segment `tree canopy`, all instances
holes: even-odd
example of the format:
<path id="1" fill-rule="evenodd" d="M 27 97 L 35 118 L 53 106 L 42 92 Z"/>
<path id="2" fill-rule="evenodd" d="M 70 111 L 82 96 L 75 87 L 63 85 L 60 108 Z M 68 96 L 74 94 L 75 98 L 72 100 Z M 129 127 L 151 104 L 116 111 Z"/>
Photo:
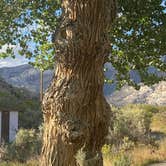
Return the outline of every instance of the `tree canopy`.
<path id="1" fill-rule="evenodd" d="M 110 30 L 110 43 L 112 47 L 108 61 L 111 62 L 117 72 L 115 81 L 120 83 L 119 86 L 128 83 L 135 86 L 135 82 L 130 77 L 130 71 L 133 70 L 137 71 L 145 84 L 154 83 L 164 78 L 159 78 L 148 72 L 148 67 L 153 66 L 160 71 L 165 71 L 166 67 L 165 61 L 163 59 L 166 54 L 166 50 L 165 46 L 166 40 L 166 0 L 118 0 L 118 16 L 113 26 Z M 16 0 L 2 0 L 0 3 L 0 26 L 0 47 L 8 46 L 5 52 L 0 51 L 0 58 L 9 56 L 13 56 L 15 46 L 19 45 L 19 54 L 24 55 L 28 58 L 36 58 L 34 65 L 43 70 L 47 69 L 54 62 L 56 51 L 54 48 L 53 37 L 56 37 L 56 32 L 59 26 L 61 26 L 61 22 L 63 11 L 60 0 L 40 0 L 36 1 Z"/>

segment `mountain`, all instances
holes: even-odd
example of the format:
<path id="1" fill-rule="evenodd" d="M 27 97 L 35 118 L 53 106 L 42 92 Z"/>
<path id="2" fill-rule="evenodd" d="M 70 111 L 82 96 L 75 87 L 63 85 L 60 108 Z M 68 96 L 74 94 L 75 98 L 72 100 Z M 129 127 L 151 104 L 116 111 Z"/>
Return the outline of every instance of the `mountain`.
<path id="1" fill-rule="evenodd" d="M 34 68 L 30 65 L 26 64 L 27 65 L 23 65 L 14 67 L 8 67 L 0 68 L 0 76 L 8 83 L 16 87 L 19 87 L 24 88 L 33 93 L 38 94 L 40 86 L 39 87 L 40 79 L 40 74 L 39 70 L 38 70 Z M 44 72 L 44 86 L 45 90 L 46 88 L 50 82 L 52 78 L 53 72 L 49 70 Z"/>
<path id="2" fill-rule="evenodd" d="M 123 105 L 127 103 L 142 103 L 162 105 L 166 105 L 166 82 L 163 81 L 158 84 L 155 85 L 150 87 L 145 86 L 141 86 L 141 90 L 137 91 L 132 87 L 125 86 L 119 91 L 115 91 L 116 87 L 116 84 L 110 85 L 106 84 L 103 90 L 105 95 L 110 103 L 116 105 Z M 0 76 L 7 82 L 12 85 L 16 87 L 28 89 L 32 94 L 37 94 L 38 96 L 39 92 L 40 74 L 38 70 L 33 68 L 31 65 L 21 65 L 23 66 L 0 68 Z M 116 79 L 116 72 L 115 70 L 110 63 L 107 63 L 105 67 L 108 69 L 105 73 L 106 77 L 110 79 Z M 53 71 L 49 70 L 44 72 L 44 89 L 46 89 L 51 81 L 53 75 Z M 138 83 L 140 82 L 140 78 L 136 71 L 132 71 L 131 76 L 134 81 Z M 156 72 L 155 68 L 151 68 L 149 72 Z M 156 73 L 159 75 L 165 75 L 165 73 Z"/>
<path id="3" fill-rule="evenodd" d="M 122 87 L 122 89 L 113 93 L 112 95 L 108 96 L 107 97 L 108 102 L 112 104 L 113 105 L 118 106 L 122 106 L 126 104 L 132 104 L 130 103 L 139 104 L 137 103 L 156 105 L 166 105 L 166 81 L 161 81 L 161 82 L 150 87 L 142 85 L 140 89 L 141 90 L 136 90 L 132 87 L 126 86 Z"/>

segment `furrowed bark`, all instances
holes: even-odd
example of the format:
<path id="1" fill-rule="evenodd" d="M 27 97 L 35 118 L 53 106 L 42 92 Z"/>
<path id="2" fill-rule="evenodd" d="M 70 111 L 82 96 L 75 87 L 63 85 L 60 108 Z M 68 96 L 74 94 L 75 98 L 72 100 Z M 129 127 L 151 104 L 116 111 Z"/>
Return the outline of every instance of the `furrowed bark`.
<path id="1" fill-rule="evenodd" d="M 43 99 L 44 128 L 43 144 L 41 166 L 76 166 L 80 165 L 85 166 L 102 166 L 103 164 L 101 152 L 101 148 L 104 143 L 106 135 L 108 134 L 108 128 L 111 115 L 110 107 L 107 103 L 103 95 L 103 89 L 104 79 L 103 68 L 110 51 L 110 42 L 108 39 L 108 32 L 116 15 L 116 4 L 115 0 L 62 0 L 63 13 L 63 21 L 57 34 L 55 43 L 57 55 L 56 56 L 56 68 L 53 80 Z M 81 148 L 85 156 L 84 157 L 81 164 L 76 161 L 76 155 Z"/>

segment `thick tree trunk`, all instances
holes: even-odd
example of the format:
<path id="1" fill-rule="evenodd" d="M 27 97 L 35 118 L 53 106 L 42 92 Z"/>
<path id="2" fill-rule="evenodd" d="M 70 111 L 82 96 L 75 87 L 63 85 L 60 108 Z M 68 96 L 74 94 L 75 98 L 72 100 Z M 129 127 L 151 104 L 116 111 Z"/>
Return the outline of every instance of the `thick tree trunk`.
<path id="1" fill-rule="evenodd" d="M 56 36 L 56 40 L 55 44 L 57 53 L 57 61 L 55 75 L 52 83 L 45 95 L 43 101 L 44 125 L 44 130 L 41 166 L 74 166 L 78 165 L 87 166 L 102 166 L 103 164 L 101 152 L 101 148 L 104 143 L 108 130 L 109 121 L 111 116 L 110 108 L 103 95 L 103 86 L 104 82 L 103 67 L 110 51 L 110 42 L 108 39 L 108 32 L 116 14 L 116 7 L 115 0 L 63 0 L 64 17 L 58 33 Z M 78 163 L 76 160 L 76 155 L 81 148 L 84 154 Z"/>

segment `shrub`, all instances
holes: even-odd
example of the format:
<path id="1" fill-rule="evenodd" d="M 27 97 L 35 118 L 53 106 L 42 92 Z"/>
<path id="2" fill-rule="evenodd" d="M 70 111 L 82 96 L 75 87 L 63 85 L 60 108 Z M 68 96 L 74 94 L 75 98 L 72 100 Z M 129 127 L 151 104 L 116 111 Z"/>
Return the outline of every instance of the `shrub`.
<path id="1" fill-rule="evenodd" d="M 5 159 L 7 152 L 7 145 L 6 147 L 5 143 L 2 142 L 0 145 L 0 163 Z"/>
<path id="2" fill-rule="evenodd" d="M 104 166 L 118 166 L 141 165 L 149 165 L 150 163 L 166 161 L 166 139 L 162 138 L 156 140 L 151 138 L 153 131 L 158 131 L 156 132 L 165 134 L 165 113 L 166 107 L 162 106 L 162 107 L 146 105 L 131 105 L 120 108 L 113 108 L 114 117 L 114 124 L 112 124 L 112 128 L 110 132 L 108 145 L 104 145 L 102 149 L 104 160 Z M 158 139 L 158 134 L 157 137 Z"/>
<path id="3" fill-rule="evenodd" d="M 120 146 L 125 142 L 123 142 L 125 137 L 129 140 L 135 143 L 139 142 L 143 143 L 147 143 L 147 141 L 149 141 L 150 126 L 152 117 L 152 112 L 146 110 L 146 109 L 135 107 L 130 107 L 132 106 L 128 107 L 124 107 L 119 109 L 118 108 L 114 108 L 113 110 L 115 117 L 113 127 L 111 131 L 110 129 L 110 134 L 108 138 L 109 138 L 109 143 Z"/>
<path id="4" fill-rule="evenodd" d="M 125 154 L 122 153 L 122 154 L 117 155 L 114 159 L 112 165 L 115 166 L 131 166 L 131 160 L 129 156 Z"/>
<path id="5" fill-rule="evenodd" d="M 34 130 L 33 129 L 29 130 L 24 129 L 20 129 L 17 134 L 16 137 L 15 141 L 8 145 L 8 147 L 6 157 L 8 160 L 12 160 L 17 161 L 24 162 L 29 159 L 40 154 L 41 144 L 41 139 L 40 134 L 39 134 Z"/>

